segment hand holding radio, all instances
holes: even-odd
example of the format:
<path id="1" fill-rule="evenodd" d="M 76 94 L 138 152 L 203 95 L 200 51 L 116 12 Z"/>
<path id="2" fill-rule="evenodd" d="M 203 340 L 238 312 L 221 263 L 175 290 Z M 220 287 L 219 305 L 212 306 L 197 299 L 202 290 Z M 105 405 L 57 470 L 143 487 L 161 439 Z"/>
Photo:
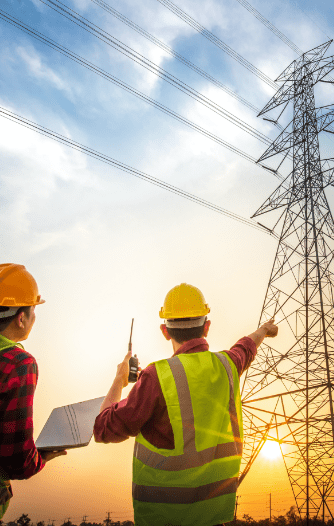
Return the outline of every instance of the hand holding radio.
<path id="1" fill-rule="evenodd" d="M 122 363 L 117 366 L 117 372 L 116 376 L 122 379 L 122 388 L 127 386 L 129 382 L 134 384 L 138 379 L 139 372 L 141 369 L 139 366 L 139 361 L 136 354 L 132 357 L 132 341 L 131 343 L 133 326 L 134 319 L 132 319 L 131 331 L 130 336 L 130 340 L 128 346 L 128 352 L 124 359 Z"/>
<path id="2" fill-rule="evenodd" d="M 135 383 L 138 379 L 138 370 L 140 369 L 138 366 L 139 362 L 136 353 L 134 356 L 130 358 L 129 363 L 129 369 L 128 382 L 133 383 Z M 132 319 L 130 338 L 128 347 L 128 351 L 132 353 L 132 335 L 133 325 L 134 319 Z"/>
<path id="3" fill-rule="evenodd" d="M 138 378 L 139 373 L 141 369 L 138 365 L 138 359 L 136 356 L 134 357 L 131 356 L 131 351 L 129 351 L 122 362 L 117 365 L 117 369 L 116 378 L 122 379 L 122 388 L 126 387 L 129 382 L 136 382 Z M 131 366 L 131 360 L 136 360 L 136 366 Z"/>

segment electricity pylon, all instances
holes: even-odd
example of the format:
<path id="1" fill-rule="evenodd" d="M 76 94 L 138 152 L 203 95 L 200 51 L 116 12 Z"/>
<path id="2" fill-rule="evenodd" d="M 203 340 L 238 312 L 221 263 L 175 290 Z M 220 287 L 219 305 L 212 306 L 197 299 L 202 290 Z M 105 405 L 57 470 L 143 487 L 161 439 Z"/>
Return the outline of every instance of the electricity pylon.
<path id="1" fill-rule="evenodd" d="M 245 378 L 242 394 L 245 440 L 242 471 L 239 482 L 246 476 L 266 439 L 278 441 L 300 515 L 308 518 L 320 514 L 324 505 L 330 518 L 329 497 L 333 495 L 334 453 L 334 413 L 333 409 L 334 367 L 334 251 L 334 223 L 324 190 L 329 185 L 334 186 L 334 166 L 331 159 L 320 160 L 318 133 L 322 131 L 332 132 L 331 125 L 334 120 L 334 107 L 315 108 L 314 86 L 334 69 L 334 57 L 323 58 L 331 42 L 330 41 L 302 55 L 292 63 L 278 78 L 283 84 L 259 115 L 260 116 L 284 104 L 282 113 L 291 100 L 293 104 L 293 120 L 260 158 L 258 163 L 279 154 L 285 159 L 293 158 L 293 170 L 252 217 L 280 209 L 280 217 L 275 225 L 282 225 L 278 246 L 260 318 L 260 324 L 274 316 L 279 323 L 279 336 L 272 340 L 266 339 Z"/>

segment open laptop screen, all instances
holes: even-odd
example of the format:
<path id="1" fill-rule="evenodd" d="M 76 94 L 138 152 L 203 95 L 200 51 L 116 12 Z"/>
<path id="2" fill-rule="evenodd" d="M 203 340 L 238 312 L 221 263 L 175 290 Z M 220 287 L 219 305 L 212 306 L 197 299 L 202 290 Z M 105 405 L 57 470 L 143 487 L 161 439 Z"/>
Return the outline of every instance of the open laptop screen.
<path id="1" fill-rule="evenodd" d="M 71 448 L 82 447 L 88 445 L 92 437 L 95 418 L 99 413 L 101 405 L 105 397 L 101 397 L 95 399 L 64 406 L 53 409 L 48 419 L 35 443 L 37 448 L 41 450 L 53 450 L 53 451 Z"/>

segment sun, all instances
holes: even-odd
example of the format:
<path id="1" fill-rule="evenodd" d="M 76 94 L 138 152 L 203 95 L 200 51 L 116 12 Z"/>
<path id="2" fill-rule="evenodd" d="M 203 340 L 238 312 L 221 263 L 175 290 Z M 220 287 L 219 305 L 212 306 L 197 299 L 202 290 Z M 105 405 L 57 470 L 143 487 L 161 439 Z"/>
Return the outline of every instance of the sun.
<path id="1" fill-rule="evenodd" d="M 270 440 L 267 440 L 264 444 L 262 448 L 261 453 L 267 458 L 273 460 L 278 458 L 282 455 L 281 454 L 280 448 L 278 442 Z"/>

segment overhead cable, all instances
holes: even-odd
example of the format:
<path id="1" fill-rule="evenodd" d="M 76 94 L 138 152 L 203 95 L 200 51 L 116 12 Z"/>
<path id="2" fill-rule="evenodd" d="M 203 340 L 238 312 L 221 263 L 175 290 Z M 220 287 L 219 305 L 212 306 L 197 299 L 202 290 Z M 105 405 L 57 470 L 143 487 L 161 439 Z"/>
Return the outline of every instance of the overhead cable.
<path id="1" fill-rule="evenodd" d="M 314 19 L 314 16 L 312 17 L 307 14 L 297 3 L 296 1 L 294 4 L 295 8 L 296 7 L 306 16 L 307 16 L 312 23 L 326 36 L 328 40 L 331 40 L 331 37 L 317 24 Z"/>
<path id="2" fill-rule="evenodd" d="M 235 214 L 216 205 L 198 197 L 168 183 L 129 166 L 104 154 L 61 135 L 53 131 L 10 111 L 6 108 L 0 106 L 0 116 L 19 124 L 27 128 L 50 138 L 62 144 L 70 147 L 100 161 L 148 182 L 191 201 L 197 204 L 238 221 L 244 224 L 271 235 L 276 238 L 277 236 L 266 228 L 264 228 L 254 221 Z"/>
<path id="3" fill-rule="evenodd" d="M 195 100 L 229 121 L 261 141 L 265 144 L 270 145 L 272 140 L 254 128 L 189 86 L 176 77 L 143 56 L 88 20 L 58 0 L 39 0 L 81 27 L 136 62 Z"/>
<path id="4" fill-rule="evenodd" d="M 177 52 L 172 48 L 154 36 L 119 12 L 102 0 L 90 0 L 94 3 L 131 28 L 154 44 L 159 47 L 179 61 L 197 73 L 220 89 L 224 91 L 250 109 L 258 114 L 261 110 L 255 106 L 230 88 L 226 86 L 218 80 L 213 77 L 208 73 Z"/>
<path id="5" fill-rule="evenodd" d="M 90 62 L 44 35 L 11 15 L 0 9 L 0 18 L 29 34 L 41 42 L 52 48 L 98 75 L 132 94 L 168 115 L 198 132 L 222 146 L 273 174 L 277 178 L 282 181 L 283 177 L 276 171 L 262 164 L 258 164 L 255 158 L 212 133 L 198 125 L 144 94 Z M 254 135 L 250 131 L 243 127 L 243 129 L 266 144 L 271 144 L 270 139 L 265 137 Z"/>
<path id="6" fill-rule="evenodd" d="M 179 7 L 169 0 L 156 0 L 159 2 L 171 11 L 206 38 L 233 58 L 266 83 L 276 91 L 278 88 L 277 84 L 265 74 L 248 61 L 234 50 L 215 35 L 182 10 Z"/>
<path id="7" fill-rule="evenodd" d="M 238 2 L 250 12 L 268 28 L 277 36 L 287 45 L 300 56 L 303 54 L 303 51 L 299 48 L 285 35 L 269 21 L 246 0 L 235 0 Z"/>
<path id="8" fill-rule="evenodd" d="M 277 36 L 297 54 L 302 57 L 303 51 L 299 48 L 285 35 L 279 30 L 269 21 L 246 0 L 235 0 L 237 1 L 250 12 L 268 28 Z M 330 81 L 334 82 L 334 79 L 330 76 L 327 77 L 331 80 Z M 332 133 L 334 131 L 332 127 L 329 127 Z M 332 136 L 328 138 L 333 142 Z"/>

